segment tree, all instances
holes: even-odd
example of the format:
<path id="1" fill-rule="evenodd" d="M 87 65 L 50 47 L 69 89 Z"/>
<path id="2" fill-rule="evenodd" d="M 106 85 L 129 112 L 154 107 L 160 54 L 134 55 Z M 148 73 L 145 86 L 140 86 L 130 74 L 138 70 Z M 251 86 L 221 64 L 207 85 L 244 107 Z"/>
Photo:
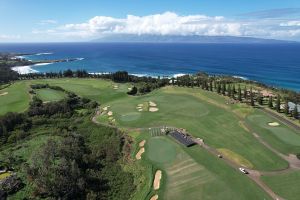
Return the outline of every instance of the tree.
<path id="1" fill-rule="evenodd" d="M 271 96 L 270 95 L 268 104 L 269 108 L 273 108 L 273 97 Z"/>
<path id="2" fill-rule="evenodd" d="M 247 89 L 245 85 L 244 89 L 244 93 L 243 93 L 245 101 L 246 99 L 247 101 L 247 95 L 248 97 L 247 93 Z"/>
<path id="3" fill-rule="evenodd" d="M 280 99 L 280 95 L 277 96 L 276 105 L 276 111 L 279 112 L 280 112 L 281 109 L 280 108 L 281 103 Z"/>
<path id="4" fill-rule="evenodd" d="M 222 86 L 222 94 L 225 95 L 226 93 L 226 83 L 223 83 Z"/>
<path id="5" fill-rule="evenodd" d="M 288 101 L 286 98 L 285 103 L 285 110 L 284 111 L 286 115 L 289 115 L 289 108 Z"/>
<path id="6" fill-rule="evenodd" d="M 241 88 L 239 84 L 238 89 L 238 100 L 241 101 L 242 101 L 242 99 Z"/>
<path id="7" fill-rule="evenodd" d="M 295 107 L 293 111 L 293 117 L 296 119 L 300 118 L 299 117 L 299 113 L 297 104 L 295 104 Z"/>
<path id="8" fill-rule="evenodd" d="M 217 93 L 220 94 L 221 92 L 221 84 L 219 82 L 217 85 Z"/>
<path id="9" fill-rule="evenodd" d="M 259 105 L 263 105 L 263 95 L 262 97 L 261 93 L 259 93 L 258 98 L 257 100 Z"/>
<path id="10" fill-rule="evenodd" d="M 250 89 L 250 104 L 251 106 L 255 106 L 254 99 L 254 97 L 252 87 Z"/>
<path id="11" fill-rule="evenodd" d="M 231 89 L 231 85 L 228 85 L 227 94 L 229 98 L 231 95 L 232 90 Z"/>
<path id="12" fill-rule="evenodd" d="M 129 95 L 136 95 L 138 91 L 137 87 L 135 86 L 133 86 L 131 90 L 126 93 Z"/>

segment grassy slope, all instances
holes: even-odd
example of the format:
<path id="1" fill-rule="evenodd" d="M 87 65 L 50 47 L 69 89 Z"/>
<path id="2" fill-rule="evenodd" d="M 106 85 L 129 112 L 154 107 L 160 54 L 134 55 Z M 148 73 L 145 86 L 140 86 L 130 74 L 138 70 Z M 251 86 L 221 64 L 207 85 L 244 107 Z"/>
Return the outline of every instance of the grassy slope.
<path id="1" fill-rule="evenodd" d="M 35 90 L 35 91 L 37 95 L 37 97 L 38 97 L 44 102 L 54 101 L 58 101 L 63 99 L 67 96 L 66 95 L 64 92 L 51 89 L 47 88 L 43 89 L 41 89 Z"/>
<path id="2" fill-rule="evenodd" d="M 0 94 L 7 93 L 7 94 L 8 95 L 0 96 L 0 115 L 2 115 L 8 112 L 22 112 L 26 110 L 28 108 L 30 97 L 28 93 L 28 85 L 23 82 L 17 82 L 4 89 L 0 90 Z"/>
<path id="3" fill-rule="evenodd" d="M 298 200 L 300 195 L 299 184 L 300 186 L 300 172 L 298 171 L 296 172 L 292 172 L 284 174 L 282 174 L 274 176 L 266 176 L 262 177 L 262 179 L 266 184 L 270 186 L 270 188 L 274 191 L 279 195 L 284 198 L 288 200 Z"/>

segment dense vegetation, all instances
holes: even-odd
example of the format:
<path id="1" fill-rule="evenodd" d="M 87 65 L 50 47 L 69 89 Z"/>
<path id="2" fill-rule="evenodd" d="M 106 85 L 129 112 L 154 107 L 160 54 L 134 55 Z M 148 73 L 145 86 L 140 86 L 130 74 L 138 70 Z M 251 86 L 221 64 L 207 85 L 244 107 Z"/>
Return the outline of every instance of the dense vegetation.
<path id="1" fill-rule="evenodd" d="M 39 142 L 38 136 L 42 133 L 49 138 L 37 146 L 29 157 L 16 156 L 11 154 L 0 153 L 1 162 L 0 167 L 12 170 L 18 178 L 14 181 L 21 181 L 24 188 L 17 192 L 14 188 L 0 187 L 0 191 L 4 191 L 11 195 L 19 195 L 23 198 L 84 199 L 129 199 L 135 188 L 132 175 L 123 171 L 122 166 L 123 159 L 125 152 L 123 146 L 127 142 L 122 133 L 115 129 L 95 125 L 90 120 L 90 116 L 94 111 L 98 104 L 85 98 L 81 98 L 72 93 L 65 91 L 68 94 L 66 99 L 57 102 L 41 103 L 43 102 L 34 95 L 28 111 L 20 114 L 16 113 L 8 113 L 0 118 L 0 140 L 2 148 L 8 149 L 30 140 L 30 141 Z M 64 91 L 64 89 L 47 85 L 32 85 L 31 88 L 42 88 L 49 87 Z M 88 110 L 84 113 L 77 112 L 82 109 Z"/>

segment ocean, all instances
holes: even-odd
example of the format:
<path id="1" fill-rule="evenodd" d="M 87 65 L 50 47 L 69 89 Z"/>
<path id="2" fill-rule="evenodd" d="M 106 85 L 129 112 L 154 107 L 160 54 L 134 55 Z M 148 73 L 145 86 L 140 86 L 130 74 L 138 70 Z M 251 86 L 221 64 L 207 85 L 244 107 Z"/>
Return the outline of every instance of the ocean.
<path id="1" fill-rule="evenodd" d="M 167 44 L 123 43 L 45 43 L 41 44 L 0 44 L 0 52 L 32 53 L 36 54 L 25 58 L 32 60 L 77 58 L 77 61 L 71 62 L 48 64 L 43 64 L 32 66 L 28 66 L 16 69 L 23 73 L 30 72 L 56 72 L 68 69 L 84 69 L 91 73 L 99 73 L 114 72 L 120 70 L 124 70 L 136 75 L 155 76 L 174 76 L 182 74 L 190 74 L 202 71 L 211 74 L 220 74 L 236 76 L 255 81 L 259 81 L 272 86 L 290 89 L 300 92 L 300 44 L 295 43 L 279 44 Z"/>

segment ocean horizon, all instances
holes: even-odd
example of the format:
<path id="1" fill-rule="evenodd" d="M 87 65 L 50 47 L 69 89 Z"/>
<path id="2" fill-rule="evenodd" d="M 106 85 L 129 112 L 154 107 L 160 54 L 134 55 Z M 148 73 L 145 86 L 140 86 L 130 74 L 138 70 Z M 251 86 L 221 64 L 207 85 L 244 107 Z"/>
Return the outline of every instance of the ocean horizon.
<path id="1" fill-rule="evenodd" d="M 35 72 L 39 73 L 52 72 L 57 72 L 69 69 L 75 70 L 79 69 L 83 69 L 91 73 L 105 73 L 123 70 L 138 76 L 176 76 L 186 74 L 192 74 L 201 71 L 213 75 L 228 75 L 261 82 L 271 86 L 295 90 L 300 92 L 300 44 L 295 43 L 277 44 L 185 44 L 163 43 L 51 43 L 19 44 L 16 43 L 12 44 L 0 44 L 0 52 L 32 53 L 33 55 L 23 57 L 30 60 L 64 59 L 77 59 L 76 61 L 60 63 L 43 63 L 31 66 L 16 67 L 15 70 L 21 73 L 30 73 Z"/>

